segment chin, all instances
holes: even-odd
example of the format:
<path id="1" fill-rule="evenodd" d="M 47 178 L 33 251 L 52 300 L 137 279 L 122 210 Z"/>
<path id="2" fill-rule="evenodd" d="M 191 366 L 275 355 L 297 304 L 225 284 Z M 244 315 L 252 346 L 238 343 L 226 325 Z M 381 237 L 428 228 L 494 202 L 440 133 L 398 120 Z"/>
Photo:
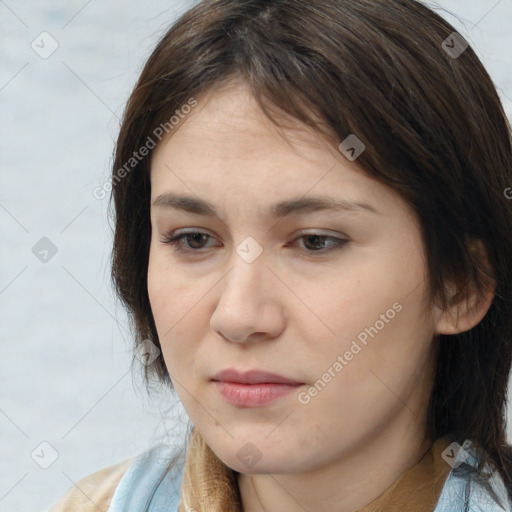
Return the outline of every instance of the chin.
<path id="1" fill-rule="evenodd" d="M 275 424 L 265 423 L 220 421 L 215 427 L 211 425 L 203 430 L 205 440 L 210 447 L 222 462 L 235 471 L 246 474 L 269 473 L 287 473 L 294 472 L 306 463 L 304 459 L 305 454 L 304 445 L 295 435 L 293 431 L 281 428 L 281 432 L 275 431 Z M 314 450 L 314 446 L 307 446 L 309 448 Z M 225 428 L 219 428 L 222 423 Z"/>
<path id="2" fill-rule="evenodd" d="M 235 442 L 231 439 L 227 440 L 226 444 L 222 443 L 216 445 L 214 451 L 223 463 L 235 471 L 246 475 L 269 473 L 273 474 L 292 473 L 296 472 L 306 462 L 302 460 L 298 460 L 296 454 L 303 454 L 298 446 L 296 449 L 288 445 L 285 446 L 281 441 L 275 441 L 269 442 L 269 438 L 265 440 L 265 436 L 246 436 L 254 441 L 239 442 Z"/>
<path id="3" fill-rule="evenodd" d="M 296 472 L 296 468 L 294 467 L 277 454 L 274 453 L 270 459 L 265 459 L 262 457 L 259 461 L 252 464 L 242 462 L 238 459 L 237 454 L 232 454 L 223 462 L 233 470 L 239 473 L 247 475 L 260 474 L 283 474 Z M 275 460 L 279 458 L 281 460 Z"/>

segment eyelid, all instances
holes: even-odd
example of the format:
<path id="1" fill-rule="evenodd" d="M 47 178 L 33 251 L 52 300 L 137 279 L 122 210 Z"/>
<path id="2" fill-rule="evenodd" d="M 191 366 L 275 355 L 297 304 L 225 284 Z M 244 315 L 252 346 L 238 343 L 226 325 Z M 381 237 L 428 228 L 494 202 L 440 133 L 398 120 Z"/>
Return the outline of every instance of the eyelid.
<path id="1" fill-rule="evenodd" d="M 300 236 L 315 235 L 325 237 L 340 238 L 348 241 L 349 237 L 343 233 L 337 232 L 332 231 L 321 228 L 305 228 L 295 233 L 293 240 L 302 237 Z M 200 234 L 209 236 L 212 238 L 216 238 L 216 237 L 203 228 L 182 228 L 170 232 L 163 235 L 163 239 L 173 238 L 177 236 L 189 234 Z M 330 232 L 330 234 L 325 232 Z"/>
<path id="2" fill-rule="evenodd" d="M 171 244 L 172 239 L 177 243 L 181 239 L 187 235 L 199 234 L 208 236 L 211 239 L 217 239 L 213 235 L 201 228 L 185 228 L 179 229 L 161 235 L 160 240 L 163 243 Z M 191 249 L 191 252 L 197 252 L 200 250 L 196 249 L 195 251 Z"/>
<path id="3" fill-rule="evenodd" d="M 306 228 L 301 230 L 300 230 L 295 234 L 295 238 L 302 236 L 311 235 L 315 235 L 336 238 L 345 239 L 349 240 L 349 237 L 343 233 L 339 232 L 336 232 L 322 228 Z"/>

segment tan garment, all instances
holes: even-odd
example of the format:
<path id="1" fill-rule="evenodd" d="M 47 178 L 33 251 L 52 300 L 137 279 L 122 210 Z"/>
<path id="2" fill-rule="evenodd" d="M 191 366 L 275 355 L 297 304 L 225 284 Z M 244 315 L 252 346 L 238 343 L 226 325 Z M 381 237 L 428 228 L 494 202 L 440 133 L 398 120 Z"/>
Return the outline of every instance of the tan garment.
<path id="1" fill-rule="evenodd" d="M 107 512 L 115 490 L 122 477 L 135 458 L 133 457 L 115 465 L 103 469 L 80 480 L 77 484 L 70 488 L 58 502 L 48 512 Z"/>
<path id="2" fill-rule="evenodd" d="M 195 426 L 192 431 L 190 440 L 188 445 L 179 506 L 177 512 L 185 512 L 192 511 L 201 512 L 205 511 L 212 512 L 242 512 L 242 506 L 235 472 L 229 468 L 220 460 L 206 443 Z"/>
<path id="3" fill-rule="evenodd" d="M 450 445 L 450 441 L 443 439 L 438 439 L 431 448 L 418 463 L 400 476 L 387 490 L 371 503 L 358 512 L 432 512 L 435 508 L 446 480 L 452 467 L 441 457 L 442 452 Z"/>

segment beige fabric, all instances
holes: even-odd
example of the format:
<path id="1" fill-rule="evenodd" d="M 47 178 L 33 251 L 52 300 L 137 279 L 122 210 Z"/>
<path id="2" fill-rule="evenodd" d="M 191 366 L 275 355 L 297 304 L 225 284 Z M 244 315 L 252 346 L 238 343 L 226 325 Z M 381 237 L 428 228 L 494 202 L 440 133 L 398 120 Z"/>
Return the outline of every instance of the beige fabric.
<path id="1" fill-rule="evenodd" d="M 442 452 L 450 445 L 450 441 L 443 439 L 438 439 L 418 463 L 400 476 L 384 493 L 358 512 L 432 512 L 435 508 L 446 480 L 451 470 L 451 466 L 442 458 Z"/>
<path id="2" fill-rule="evenodd" d="M 103 469 L 80 480 L 77 484 L 70 488 L 54 506 L 48 512 L 106 512 L 109 506 L 116 488 L 121 479 L 133 461 L 134 457 L 115 465 Z"/>
<path id="3" fill-rule="evenodd" d="M 198 512 L 206 511 L 211 512 L 241 512 L 242 508 L 239 491 L 234 471 L 227 467 L 214 453 L 208 446 L 194 426 L 187 450 L 187 454 L 181 492 L 181 498 L 177 512 L 187 512 L 191 511 Z"/>

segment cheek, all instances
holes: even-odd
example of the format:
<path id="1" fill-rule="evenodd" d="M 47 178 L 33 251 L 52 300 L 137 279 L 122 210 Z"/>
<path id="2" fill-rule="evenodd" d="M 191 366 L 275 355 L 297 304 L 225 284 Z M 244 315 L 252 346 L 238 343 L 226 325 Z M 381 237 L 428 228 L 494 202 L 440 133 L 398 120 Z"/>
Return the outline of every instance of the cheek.
<path id="1" fill-rule="evenodd" d="M 180 381 L 185 377 L 180 377 L 187 368 L 188 381 L 191 375 L 190 371 L 195 360 L 195 356 L 202 338 L 201 333 L 208 325 L 208 318 L 205 309 L 207 302 L 206 294 L 213 285 L 207 280 L 196 280 L 192 281 L 170 263 L 170 257 L 163 251 L 158 249 L 150 252 L 148 271 L 148 295 L 165 363 L 171 376 L 175 375 Z"/>
<path id="2" fill-rule="evenodd" d="M 151 249 L 148 268 L 148 294 L 151 308 L 164 357 L 169 349 L 169 340 L 175 337 L 179 324 L 179 319 L 184 317 L 186 309 L 190 309 L 187 302 L 185 285 L 180 278 L 178 272 L 173 272 L 165 258 L 158 249 L 156 251 Z"/>
<path id="3" fill-rule="evenodd" d="M 313 283 L 305 283 L 298 280 L 293 283 L 293 289 L 306 307 L 300 304 L 294 309 L 296 325 L 301 325 L 302 339 L 315 345 L 311 347 L 319 356 L 342 352 L 349 349 L 353 340 L 359 340 L 363 347 L 365 340 L 369 342 L 374 338 L 388 337 L 391 343 L 398 342 L 401 330 L 417 323 L 422 314 L 419 302 L 423 287 L 416 288 L 419 293 L 410 293 L 420 281 L 413 275 L 400 279 L 402 272 L 395 263 L 380 261 L 380 268 L 365 266 L 366 271 L 352 271 L 352 267 L 325 276 Z M 326 341 L 320 344 L 316 342 L 320 336 Z"/>
<path id="4" fill-rule="evenodd" d="M 387 317 L 388 323 L 374 325 L 379 318 L 374 312 L 386 314 L 386 307 L 369 310 L 367 323 L 355 322 L 348 317 L 338 323 L 338 337 L 324 337 L 325 344 L 320 343 L 310 348 L 308 360 L 312 365 L 310 387 L 305 390 L 308 395 L 301 395 L 302 404 L 309 400 L 302 410 L 312 424 L 312 429 L 319 429 L 326 440 L 335 439 L 342 427 L 349 441 L 351 435 L 366 436 L 381 428 L 403 409 L 404 403 L 408 404 L 412 420 L 414 414 L 421 418 L 423 405 L 429 396 L 430 371 L 429 365 L 432 345 L 430 327 L 419 304 L 419 294 L 409 297 L 401 303 L 402 309 L 391 318 Z M 342 334 L 344 324 L 347 335 Z M 383 300 L 382 305 L 387 306 L 387 302 Z"/>
<path id="5" fill-rule="evenodd" d="M 171 274 L 163 263 L 161 258 L 152 248 L 150 252 L 147 277 L 148 295 L 151 308 L 160 339 L 166 327 L 162 321 L 169 322 L 169 314 L 173 311 L 172 296 L 172 292 L 173 286 Z"/>
<path id="6" fill-rule="evenodd" d="M 422 367 L 429 357 L 434 329 L 433 320 L 424 302 L 425 293 L 424 266 L 418 245 L 394 247 L 386 253 L 382 251 L 377 258 L 374 254 L 358 258 L 358 265 L 347 265 L 351 272 L 343 270 L 318 285 L 319 294 L 312 286 L 297 287 L 298 293 L 318 316 L 303 311 L 296 319 L 302 333 L 301 337 L 308 346 L 308 359 L 314 368 L 314 373 L 319 378 L 334 365 L 340 355 L 344 359 L 343 368 L 338 374 L 341 378 L 336 379 L 340 386 L 340 392 L 362 397 L 367 392 L 377 392 L 376 386 L 385 387 L 372 372 L 381 376 L 383 380 L 399 391 Z"/>
<path id="7" fill-rule="evenodd" d="M 190 286 L 190 282 L 185 279 L 180 271 L 173 267 L 171 258 L 169 254 L 170 248 L 168 249 L 153 245 L 150 250 L 147 279 L 148 281 L 148 294 L 153 314 L 159 335 L 166 334 L 176 322 L 193 306 L 194 292 L 198 288 Z"/>

